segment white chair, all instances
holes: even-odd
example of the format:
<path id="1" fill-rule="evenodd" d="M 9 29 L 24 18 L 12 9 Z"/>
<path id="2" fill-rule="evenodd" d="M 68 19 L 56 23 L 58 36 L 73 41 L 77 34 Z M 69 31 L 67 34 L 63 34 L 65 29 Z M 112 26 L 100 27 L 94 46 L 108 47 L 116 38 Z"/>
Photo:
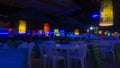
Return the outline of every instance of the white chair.
<path id="1" fill-rule="evenodd" d="M 44 42 L 41 44 L 39 44 L 40 52 L 40 58 L 44 59 L 43 60 L 43 67 L 46 68 L 47 61 L 48 63 L 48 68 L 50 63 L 48 62 L 52 61 L 53 67 L 54 68 L 56 68 L 56 64 L 58 60 L 62 60 L 66 59 L 62 56 L 58 56 L 60 55 L 56 54 L 57 52 L 55 51 L 57 51 L 55 47 L 56 43 L 52 41 L 53 42 L 44 41 L 46 42 Z"/>
<path id="2" fill-rule="evenodd" d="M 45 41 L 42 43 L 50 45 L 48 44 L 52 45 L 55 45 L 57 43 L 53 40 L 48 40 L 50 41 Z"/>
<path id="3" fill-rule="evenodd" d="M 72 41 L 68 44 L 73 45 L 77 45 L 75 44 L 79 45 L 80 44 L 79 41 Z"/>
<path id="4" fill-rule="evenodd" d="M 47 54 L 45 54 L 45 44 L 44 43 L 40 43 L 39 46 L 40 58 L 40 66 L 41 64 L 41 60 L 43 60 L 43 67 L 46 68 L 46 64 Z"/>
<path id="5" fill-rule="evenodd" d="M 43 60 L 43 67 L 46 68 L 47 60 L 47 58 L 48 60 L 50 53 L 52 57 L 51 50 L 51 48 L 54 44 L 55 46 L 55 42 L 53 41 L 44 41 L 43 43 L 39 44 L 40 57 L 40 61 Z M 49 45 L 50 47 L 48 47 Z M 41 65 L 41 64 L 40 63 L 40 65 Z"/>
<path id="6" fill-rule="evenodd" d="M 72 41 L 68 44 L 73 45 L 80 45 L 86 42 L 82 41 Z"/>
<path id="7" fill-rule="evenodd" d="M 100 41 L 100 44 L 99 49 L 100 47 L 102 57 L 105 58 L 107 52 L 108 53 L 112 53 L 113 60 L 115 60 L 115 56 L 114 47 L 114 42 L 113 42 L 109 40 L 102 40 L 104 41 Z"/>
<path id="8" fill-rule="evenodd" d="M 64 68 L 66 68 L 66 61 L 65 59 L 66 59 L 64 54 L 64 56 L 60 54 L 64 52 L 60 50 L 59 52 L 55 45 L 52 47 L 51 48 L 51 53 L 49 53 L 49 56 L 52 55 L 50 58 L 51 61 L 52 59 L 52 62 L 53 68 L 57 68 L 56 65 L 57 67 L 57 62 L 61 60 L 65 61 L 64 62 L 64 66 L 65 66 Z M 48 48 L 50 48 L 49 46 Z M 50 51 L 49 50 L 49 52 L 50 52 Z"/>
<path id="9" fill-rule="evenodd" d="M 87 45 L 86 44 L 81 44 L 80 46 L 78 46 L 78 48 L 72 51 L 70 55 L 70 63 L 72 63 L 73 60 L 75 60 L 75 62 L 80 61 L 81 65 L 82 68 L 85 68 L 85 65 L 87 65 L 87 61 L 86 61 Z M 76 65 L 76 68 L 77 68 L 77 65 Z M 78 64 L 76 63 L 76 64 Z M 71 64 L 71 65 L 73 65 Z M 70 66 L 70 67 L 72 67 Z M 85 63 L 86 63 L 86 64 Z"/>
<path id="10" fill-rule="evenodd" d="M 20 46 L 19 44 L 19 48 L 27 48 L 28 50 L 28 62 L 29 68 L 31 68 L 31 56 L 32 50 L 35 45 L 34 42 L 27 43 L 26 42 L 22 43 Z"/>

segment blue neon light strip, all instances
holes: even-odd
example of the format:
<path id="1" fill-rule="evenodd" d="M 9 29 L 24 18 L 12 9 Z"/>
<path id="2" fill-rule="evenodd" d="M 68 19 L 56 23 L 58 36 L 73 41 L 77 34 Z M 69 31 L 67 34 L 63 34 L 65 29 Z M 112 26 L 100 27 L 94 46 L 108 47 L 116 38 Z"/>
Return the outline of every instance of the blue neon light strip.
<path id="1" fill-rule="evenodd" d="M 8 35 L 10 33 L 6 32 L 0 32 L 0 35 Z"/>

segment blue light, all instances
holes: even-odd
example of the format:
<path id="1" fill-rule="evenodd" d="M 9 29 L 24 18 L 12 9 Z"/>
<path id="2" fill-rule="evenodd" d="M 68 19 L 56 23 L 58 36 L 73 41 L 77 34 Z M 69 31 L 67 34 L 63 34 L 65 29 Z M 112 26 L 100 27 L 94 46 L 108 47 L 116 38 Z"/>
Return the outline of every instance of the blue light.
<path id="1" fill-rule="evenodd" d="M 92 14 L 92 18 L 99 18 L 99 14 Z"/>
<path id="2" fill-rule="evenodd" d="M 8 35 L 10 33 L 6 32 L 0 32 L 0 35 Z"/>
<path id="3" fill-rule="evenodd" d="M 60 30 L 60 32 L 65 32 L 65 30 Z"/>
<path id="4" fill-rule="evenodd" d="M 35 35 L 38 35 L 38 32 L 35 32 Z"/>
<path id="5" fill-rule="evenodd" d="M 25 33 L 28 35 L 31 35 L 31 32 L 29 30 Z"/>
<path id="6" fill-rule="evenodd" d="M 50 32 L 49 34 L 54 34 L 54 32 Z"/>
<path id="7" fill-rule="evenodd" d="M 66 31 L 64 30 L 60 30 L 60 36 L 64 37 L 65 36 L 64 32 Z"/>

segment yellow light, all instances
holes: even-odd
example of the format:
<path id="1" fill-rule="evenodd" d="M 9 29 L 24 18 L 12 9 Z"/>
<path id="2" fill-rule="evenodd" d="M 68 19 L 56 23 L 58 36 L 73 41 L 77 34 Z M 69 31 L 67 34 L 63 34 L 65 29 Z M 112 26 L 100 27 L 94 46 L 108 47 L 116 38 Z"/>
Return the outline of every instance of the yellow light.
<path id="1" fill-rule="evenodd" d="M 24 20 L 20 20 L 19 23 L 19 33 L 26 33 L 26 21 Z"/>
<path id="2" fill-rule="evenodd" d="M 114 24 L 111 22 L 100 22 L 100 24 L 98 25 L 103 26 L 112 26 Z"/>
<path id="3" fill-rule="evenodd" d="M 101 4 L 101 13 L 100 24 L 98 25 L 103 26 L 112 26 L 113 24 L 113 8 L 112 1 L 110 0 L 104 0 Z"/>
<path id="4" fill-rule="evenodd" d="M 103 33 L 101 32 L 103 31 L 99 31 L 99 34 Z"/>
<path id="5" fill-rule="evenodd" d="M 79 35 L 79 29 L 75 29 L 74 33 L 76 34 L 74 35 Z"/>

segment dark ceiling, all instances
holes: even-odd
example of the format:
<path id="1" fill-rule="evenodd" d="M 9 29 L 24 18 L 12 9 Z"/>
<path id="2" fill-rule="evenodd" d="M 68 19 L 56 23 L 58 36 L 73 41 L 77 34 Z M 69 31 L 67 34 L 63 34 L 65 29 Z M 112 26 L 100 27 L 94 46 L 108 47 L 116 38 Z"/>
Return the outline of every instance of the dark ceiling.
<path id="1" fill-rule="evenodd" d="M 40 28 L 41 29 L 43 28 L 43 24 L 46 22 L 50 23 L 51 27 L 54 28 L 60 28 L 65 29 L 69 31 L 71 31 L 75 28 L 78 28 L 82 30 L 80 31 L 85 31 L 88 26 L 93 25 L 98 26 L 99 20 L 99 18 L 93 19 L 92 16 L 93 13 L 98 13 L 99 15 L 100 4 L 102 0 L 13 0 L 0 0 L 0 17 L 9 16 L 3 20 L 7 19 L 11 21 L 12 21 L 12 23 L 19 19 L 24 19 L 28 20 L 29 24 L 28 29 L 36 29 Z M 115 9 L 114 8 L 115 14 L 114 12 L 115 20 L 115 25 L 111 27 L 100 27 L 101 29 L 105 29 L 110 30 L 114 28 L 115 29 L 111 31 L 118 30 L 120 27 L 120 26 L 118 22 L 120 22 L 119 18 L 120 13 L 118 9 L 120 8 L 120 4 L 119 6 L 120 1 L 118 0 L 113 0 L 114 5 Z M 15 22 L 14 25 L 10 25 L 13 27 L 17 24 Z"/>

